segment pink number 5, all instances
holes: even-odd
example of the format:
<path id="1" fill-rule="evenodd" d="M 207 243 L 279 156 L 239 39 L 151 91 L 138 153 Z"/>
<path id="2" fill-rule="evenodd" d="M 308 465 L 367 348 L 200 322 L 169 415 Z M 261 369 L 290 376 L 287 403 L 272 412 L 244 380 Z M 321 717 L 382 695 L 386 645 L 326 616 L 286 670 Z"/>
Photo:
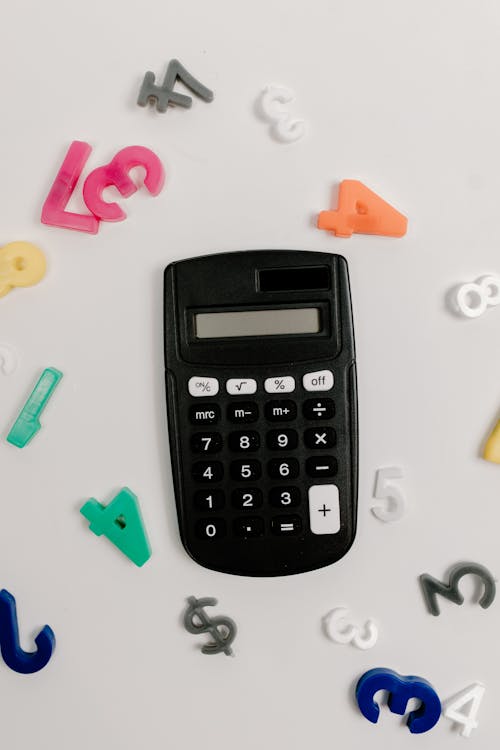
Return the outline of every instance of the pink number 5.
<path id="1" fill-rule="evenodd" d="M 65 211 L 66 206 L 75 188 L 76 184 L 91 151 L 91 147 L 87 142 L 73 141 L 70 146 L 42 208 L 41 220 L 44 224 L 83 231 L 96 234 L 99 227 L 99 219 L 92 215 L 79 214 Z"/>
<path id="2" fill-rule="evenodd" d="M 91 212 L 97 217 L 105 221 L 120 221 L 126 219 L 126 214 L 116 202 L 108 203 L 102 200 L 102 192 L 106 187 L 115 186 L 123 197 L 129 197 L 139 188 L 130 178 L 128 172 L 136 166 L 144 167 L 146 171 L 144 184 L 151 195 L 158 195 L 164 184 L 165 174 L 162 164 L 158 157 L 149 149 L 141 146 L 130 146 L 119 151 L 109 163 L 92 171 L 86 179 L 83 188 L 84 201 Z"/>

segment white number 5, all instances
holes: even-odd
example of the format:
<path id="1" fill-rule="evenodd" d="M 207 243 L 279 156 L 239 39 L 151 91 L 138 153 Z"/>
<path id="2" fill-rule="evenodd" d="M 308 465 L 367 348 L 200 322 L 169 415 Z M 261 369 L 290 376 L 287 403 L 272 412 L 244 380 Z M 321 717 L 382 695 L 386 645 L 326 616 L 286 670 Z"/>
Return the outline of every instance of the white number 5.
<path id="1" fill-rule="evenodd" d="M 386 522 L 393 522 L 401 519 L 405 512 L 406 502 L 403 493 L 399 487 L 389 481 L 393 479 L 400 479 L 404 476 L 401 467 L 392 466 L 383 468 L 377 470 L 375 484 L 374 497 L 378 499 L 383 499 L 389 501 L 385 504 L 378 503 L 371 506 L 371 512 L 380 520 Z"/>

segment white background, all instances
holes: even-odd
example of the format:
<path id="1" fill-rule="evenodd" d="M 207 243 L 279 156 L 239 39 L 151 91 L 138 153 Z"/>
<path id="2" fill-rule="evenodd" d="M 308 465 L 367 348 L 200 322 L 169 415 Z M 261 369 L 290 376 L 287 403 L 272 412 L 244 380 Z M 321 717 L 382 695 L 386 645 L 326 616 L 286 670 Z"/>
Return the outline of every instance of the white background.
<path id="1" fill-rule="evenodd" d="M 500 152 L 499 147 L 500 5 L 492 0 L 361 0 L 217 2 L 20 0 L 2 6 L 1 243 L 24 239 L 40 245 L 49 267 L 43 282 L 0 298 L 0 342 L 16 348 L 20 363 L 14 375 L 0 375 L 0 585 L 16 596 L 24 647 L 46 621 L 55 631 L 58 646 L 48 667 L 32 677 L 15 674 L 0 661 L 0 709 L 3 746 L 12 750 L 173 748 L 177 750 L 333 747 L 399 750 L 404 747 L 447 748 L 462 741 L 445 718 L 429 733 L 414 739 L 398 717 L 385 708 L 376 727 L 361 717 L 353 699 L 353 685 L 364 671 L 377 665 L 428 678 L 443 700 L 477 679 L 487 685 L 473 747 L 492 749 L 498 732 L 500 601 L 484 612 L 474 601 L 474 580 L 462 581 L 466 602 L 461 608 L 442 599 L 439 619 L 427 614 L 416 578 L 425 571 L 439 578 L 458 560 L 476 561 L 499 573 L 500 467 L 480 460 L 481 444 L 500 412 L 499 307 L 472 321 L 459 320 L 444 308 L 448 288 L 499 269 Z M 167 262 L 205 253 L 254 248 L 291 248 L 341 252 L 350 264 L 358 359 L 360 423 L 359 529 L 354 547 L 342 561 L 326 569 L 290 578 L 244 579 L 207 571 L 189 560 L 179 541 L 168 453 L 162 353 L 162 272 Z M 40 224 L 40 209 L 71 140 L 86 140 L 94 148 L 83 176 L 129 144 L 152 147 L 166 165 L 167 184 L 157 199 L 142 190 L 122 203 L 129 217 L 119 224 L 103 224 L 97 237 Z M 342 240 L 313 227 L 316 213 L 331 206 L 332 192 L 344 178 L 360 179 L 410 218 L 404 239 L 355 236 Z M 102 537 L 93 536 L 78 509 L 90 496 L 107 503 L 123 484 L 138 494 L 154 553 L 149 563 L 139 570 Z M 211 105 L 194 98 L 192 110 L 147 111 L 134 104 L 146 69 L 161 75 L 174 56 L 216 94 Z M 232 616 L 239 625 L 234 658 L 203 656 L 198 650 L 206 638 L 189 635 L 180 624 L 186 596 L 217 596 L 217 613 Z M 253 109 L 260 90 L 272 83 L 290 86 L 297 96 L 289 111 L 308 121 L 308 137 L 290 146 L 274 142 Z M 41 371 L 51 365 L 65 374 L 42 418 L 43 429 L 23 451 L 3 439 Z M 404 467 L 408 513 L 400 523 L 386 526 L 370 515 L 375 469 L 392 464 Z M 329 642 L 320 629 L 323 615 L 346 603 L 361 623 L 371 616 L 380 623 L 379 643 L 367 652 Z"/>

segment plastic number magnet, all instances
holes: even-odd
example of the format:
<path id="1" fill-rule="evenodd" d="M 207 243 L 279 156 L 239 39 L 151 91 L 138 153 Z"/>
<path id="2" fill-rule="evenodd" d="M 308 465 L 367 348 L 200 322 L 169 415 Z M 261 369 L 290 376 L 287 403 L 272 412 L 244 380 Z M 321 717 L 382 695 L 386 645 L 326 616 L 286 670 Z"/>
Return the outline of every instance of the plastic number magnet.
<path id="1" fill-rule="evenodd" d="M 384 522 L 392 522 L 400 520 L 403 516 L 405 512 L 406 503 L 404 494 L 399 487 L 389 480 L 396 479 L 402 479 L 404 475 L 401 467 L 395 466 L 390 467 L 385 467 L 377 470 L 374 493 L 374 498 L 387 500 L 387 504 L 379 503 L 372 505 L 371 510 L 374 516 Z"/>
<path id="2" fill-rule="evenodd" d="M 140 568 L 151 557 L 151 548 L 146 533 L 137 497 L 130 489 L 124 487 L 106 507 L 92 498 L 85 503 L 80 510 L 81 514 L 90 521 L 90 530 L 98 536 L 104 535 L 124 554 Z"/>
<path id="3" fill-rule="evenodd" d="M 317 223 L 318 228 L 326 230 L 340 237 L 350 237 L 355 233 L 400 237 L 405 236 L 407 229 L 407 218 L 358 180 L 343 180 L 339 185 L 338 206 L 337 210 L 329 210 L 320 212 Z"/>
<path id="4" fill-rule="evenodd" d="M 163 187 L 165 176 L 163 166 L 159 158 L 148 148 L 141 146 L 130 146 L 119 151 L 108 164 L 94 170 L 90 173 L 85 181 L 83 189 L 83 196 L 87 206 L 95 216 L 105 221 L 120 221 L 126 219 L 126 214 L 117 203 L 108 203 L 102 199 L 102 192 L 106 187 L 115 186 L 123 197 L 128 197 L 137 191 L 138 187 L 133 181 L 128 174 L 131 169 L 138 166 L 144 167 L 146 171 L 144 185 L 152 196 L 157 196 Z"/>
<path id="5" fill-rule="evenodd" d="M 452 290 L 448 299 L 454 311 L 465 317 L 472 318 L 476 318 L 484 314 L 487 308 L 500 305 L 500 277 L 495 275 L 486 275 L 478 278 L 475 282 L 468 282 L 461 285 Z"/>
<path id="6" fill-rule="evenodd" d="M 461 726 L 460 734 L 462 737 L 469 738 L 472 730 L 478 728 L 478 724 L 477 717 L 482 699 L 485 692 L 485 687 L 479 682 L 475 682 L 458 693 L 445 701 L 443 705 L 443 715 L 457 725 Z M 468 706 L 467 713 L 463 708 Z"/>
<path id="7" fill-rule="evenodd" d="M 337 607 L 328 614 L 324 619 L 324 626 L 327 636 L 339 644 L 352 644 L 358 648 L 364 650 L 372 648 L 376 643 L 378 639 L 378 628 L 372 619 L 368 619 L 362 628 L 352 624 L 348 616 L 348 609 L 345 607 Z"/>
<path id="8" fill-rule="evenodd" d="M 15 599 L 7 590 L 3 589 L 0 593 L 0 648 L 3 660 L 14 671 L 25 674 L 30 674 L 39 671 L 45 667 L 49 661 L 55 648 L 55 635 L 49 626 L 45 625 L 35 638 L 37 650 L 33 652 L 26 652 L 21 648 L 19 638 L 16 604 Z"/>
<path id="9" fill-rule="evenodd" d="M 43 372 L 10 431 L 6 441 L 22 449 L 34 436 L 41 428 L 39 417 L 63 375 L 60 371 L 54 368 L 46 368 Z"/>
<path id="10" fill-rule="evenodd" d="M 265 120 L 271 123 L 271 133 L 278 141 L 289 143 L 298 140 L 304 136 L 306 129 L 304 120 L 295 119 L 279 105 L 288 104 L 295 99 L 294 93 L 290 90 L 284 87 L 272 85 L 266 87 L 262 92 L 260 96 L 259 103 L 260 111 Z"/>
<path id="11" fill-rule="evenodd" d="M 464 597 L 460 592 L 458 586 L 460 579 L 464 576 L 470 574 L 478 576 L 484 582 L 484 592 L 478 603 L 484 609 L 489 607 L 493 603 L 496 593 L 496 587 L 495 580 L 490 572 L 483 566 L 479 564 L 465 562 L 467 563 L 459 563 L 452 567 L 449 576 L 449 584 L 443 583 L 432 576 L 428 574 L 422 574 L 419 578 L 422 590 L 427 607 L 430 613 L 435 616 L 440 615 L 440 611 L 437 596 L 438 594 L 458 605 L 464 604 Z"/>
<path id="12" fill-rule="evenodd" d="M 17 366 L 18 362 L 18 358 L 14 350 L 9 346 L 4 344 L 0 344 L 0 369 L 5 375 L 9 375 L 13 373 Z"/>
<path id="13" fill-rule="evenodd" d="M 391 712 L 401 715 L 405 715 L 408 702 L 412 697 L 418 699 L 423 703 L 419 708 L 409 713 L 407 723 L 409 731 L 414 734 L 426 732 L 435 726 L 439 720 L 441 712 L 441 701 L 433 688 L 424 678 L 413 676 L 402 676 L 392 670 L 384 668 L 375 668 L 365 673 L 358 682 L 356 688 L 356 698 L 361 712 L 371 723 L 377 723 L 380 712 L 379 705 L 372 699 L 378 690 L 385 690 L 389 692 L 388 705 Z"/>
<path id="14" fill-rule="evenodd" d="M 500 464 L 500 420 L 499 420 L 489 436 L 484 447 L 483 454 L 484 459 L 490 462 Z"/>
<path id="15" fill-rule="evenodd" d="M 174 86 L 177 79 L 181 80 L 192 92 L 207 102 L 211 102 L 213 98 L 213 92 L 192 76 L 178 60 L 174 59 L 169 62 L 167 70 L 162 86 L 155 85 L 155 74 L 150 71 L 146 72 L 140 91 L 137 104 L 144 107 L 150 102 L 156 102 L 156 110 L 165 114 L 169 105 L 178 105 L 189 109 L 193 103 L 191 97 L 173 91 Z"/>
<path id="16" fill-rule="evenodd" d="M 98 232 L 99 226 L 99 220 L 94 216 L 65 211 L 66 206 L 76 186 L 78 180 L 92 149 L 88 143 L 79 141 L 73 141 L 70 146 L 42 208 L 41 220 L 44 224 L 86 232 L 94 234 Z"/>
<path id="17" fill-rule="evenodd" d="M 33 285 L 39 282 L 45 274 L 46 268 L 46 263 L 44 254 L 38 247 L 28 242 L 17 241 L 8 244 L 0 248 L 0 297 L 4 296 L 14 287 L 24 287 Z"/>

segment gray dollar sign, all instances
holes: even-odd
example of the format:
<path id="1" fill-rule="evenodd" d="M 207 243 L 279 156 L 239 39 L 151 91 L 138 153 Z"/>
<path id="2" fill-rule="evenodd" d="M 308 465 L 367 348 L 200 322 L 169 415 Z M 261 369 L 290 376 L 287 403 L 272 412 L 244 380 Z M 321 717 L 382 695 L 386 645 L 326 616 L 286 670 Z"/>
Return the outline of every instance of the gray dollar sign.
<path id="1" fill-rule="evenodd" d="M 204 606 L 217 606 L 217 599 L 213 598 L 205 598 L 197 599 L 193 595 L 187 599 L 189 605 L 184 615 L 184 626 L 191 634 L 200 634 L 206 632 L 210 632 L 214 642 L 206 644 L 201 649 L 204 654 L 215 654 L 223 652 L 227 655 L 234 655 L 230 647 L 237 633 L 237 628 L 235 623 L 231 618 L 224 616 L 209 617 L 204 610 Z M 194 619 L 197 618 L 198 622 Z"/>

